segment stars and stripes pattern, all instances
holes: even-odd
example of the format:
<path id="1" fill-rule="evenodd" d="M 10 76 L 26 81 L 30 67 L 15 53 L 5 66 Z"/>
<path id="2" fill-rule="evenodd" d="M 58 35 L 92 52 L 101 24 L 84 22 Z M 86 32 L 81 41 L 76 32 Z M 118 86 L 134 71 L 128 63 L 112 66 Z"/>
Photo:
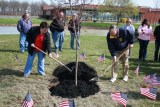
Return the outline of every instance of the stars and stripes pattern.
<path id="1" fill-rule="evenodd" d="M 151 99 L 155 100 L 157 95 L 156 92 L 157 94 L 157 88 L 140 88 L 140 93 L 145 96 Z"/>
<path id="2" fill-rule="evenodd" d="M 160 86 L 160 77 L 156 77 L 156 73 L 152 74 L 149 75 L 144 77 L 144 81 L 145 83 L 150 85 L 153 86 Z"/>
<path id="3" fill-rule="evenodd" d="M 117 93 L 111 93 L 111 96 L 112 100 L 113 100 L 122 105 L 125 107 L 126 107 L 127 103 L 127 94 L 125 93 L 119 92 L 115 92 Z"/>
<path id="4" fill-rule="evenodd" d="M 85 52 L 84 54 L 83 51 L 80 55 L 80 58 L 83 60 L 87 59 L 86 58 Z"/>
<path id="5" fill-rule="evenodd" d="M 28 95 L 26 95 L 24 100 L 22 104 L 22 107 L 33 107 L 33 102 L 32 97 L 29 91 L 27 94 Z"/>
<path id="6" fill-rule="evenodd" d="M 105 55 L 103 54 L 98 57 L 98 62 L 103 62 L 105 59 Z"/>
<path id="7" fill-rule="evenodd" d="M 59 107 L 75 107 L 74 100 L 64 100 L 59 103 Z"/>
<path id="8" fill-rule="evenodd" d="M 136 76 L 137 75 L 138 77 L 139 71 L 139 65 L 135 70 L 134 72 Z"/>

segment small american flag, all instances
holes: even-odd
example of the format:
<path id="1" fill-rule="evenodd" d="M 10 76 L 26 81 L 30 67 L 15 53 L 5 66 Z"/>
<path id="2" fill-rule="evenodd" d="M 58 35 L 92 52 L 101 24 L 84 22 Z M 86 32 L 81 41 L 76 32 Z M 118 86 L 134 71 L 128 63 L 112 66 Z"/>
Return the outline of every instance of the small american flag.
<path id="1" fill-rule="evenodd" d="M 160 86 L 160 77 L 154 77 L 156 78 L 152 78 L 150 83 L 148 83 L 152 86 Z"/>
<path id="2" fill-rule="evenodd" d="M 157 79 L 156 74 L 157 73 L 153 73 L 153 74 L 148 75 L 144 77 L 144 82 L 147 84 L 149 84 L 153 82 L 153 80 L 156 80 Z"/>
<path id="3" fill-rule="evenodd" d="M 105 54 L 103 54 L 98 57 L 98 62 L 103 62 L 105 59 Z"/>
<path id="4" fill-rule="evenodd" d="M 19 59 L 17 55 L 13 56 L 15 57 L 16 61 L 19 61 Z"/>
<path id="5" fill-rule="evenodd" d="M 140 90 L 141 94 L 151 99 L 155 100 L 157 95 L 156 92 L 157 94 L 157 88 L 140 88 Z"/>
<path id="6" fill-rule="evenodd" d="M 74 100 L 64 100 L 60 102 L 59 107 L 75 107 Z"/>
<path id="7" fill-rule="evenodd" d="M 22 107 L 32 107 L 33 106 L 33 102 L 32 97 L 29 91 L 26 96 L 25 97 L 25 98 L 22 104 Z"/>
<path id="8" fill-rule="evenodd" d="M 117 93 L 111 93 L 111 96 L 112 100 L 113 100 L 122 105 L 125 107 L 126 107 L 127 103 L 127 94 L 125 93 L 119 92 L 115 92 Z"/>
<path id="9" fill-rule="evenodd" d="M 83 60 L 87 59 L 86 58 L 85 52 L 84 54 L 83 51 L 80 55 L 80 58 Z"/>
<path id="10" fill-rule="evenodd" d="M 138 76 L 139 70 L 139 66 L 135 69 L 134 73 Z"/>

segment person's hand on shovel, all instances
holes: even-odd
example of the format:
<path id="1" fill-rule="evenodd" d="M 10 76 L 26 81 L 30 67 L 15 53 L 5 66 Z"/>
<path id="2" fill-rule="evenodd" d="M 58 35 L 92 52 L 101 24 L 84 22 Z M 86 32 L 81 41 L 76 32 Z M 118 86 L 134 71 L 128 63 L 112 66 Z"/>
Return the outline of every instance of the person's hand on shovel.
<path id="1" fill-rule="evenodd" d="M 133 44 L 129 44 L 129 48 L 133 48 Z"/>
<path id="2" fill-rule="evenodd" d="M 48 54 L 48 55 L 51 59 L 53 57 L 51 53 Z"/>
<path id="3" fill-rule="evenodd" d="M 116 62 L 117 61 L 117 57 L 115 56 L 113 56 L 113 62 Z"/>
<path id="4" fill-rule="evenodd" d="M 35 47 L 34 42 L 33 44 L 32 42 L 31 47 Z"/>

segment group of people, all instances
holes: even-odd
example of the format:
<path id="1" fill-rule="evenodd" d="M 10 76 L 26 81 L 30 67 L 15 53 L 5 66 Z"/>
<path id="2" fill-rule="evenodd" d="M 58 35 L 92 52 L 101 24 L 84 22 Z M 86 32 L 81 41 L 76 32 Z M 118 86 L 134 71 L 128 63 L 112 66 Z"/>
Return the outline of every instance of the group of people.
<path id="1" fill-rule="evenodd" d="M 40 26 L 36 26 L 32 27 L 32 23 L 29 19 L 29 13 L 25 13 L 19 21 L 18 20 L 17 28 L 20 33 L 19 43 L 20 51 L 20 52 L 24 53 L 26 49 L 28 52 L 28 56 L 24 70 L 24 77 L 28 77 L 30 75 L 32 67 L 32 64 L 36 54 L 38 55 L 38 62 L 37 66 L 38 74 L 43 75 L 45 75 L 44 64 L 45 52 L 48 52 L 48 56 L 51 57 L 52 57 L 51 50 L 50 35 L 48 31 L 49 27 L 51 32 L 54 45 L 54 57 L 57 58 L 59 57 L 58 51 L 62 51 L 63 44 L 64 40 L 64 28 L 65 24 L 64 19 L 64 15 L 63 11 L 57 10 L 56 9 L 53 19 L 52 24 L 51 22 L 50 27 L 46 21 L 40 23 Z M 78 49 L 80 49 L 79 35 L 80 27 L 80 23 L 78 19 L 78 15 L 76 14 L 74 14 L 70 20 L 68 24 L 68 30 L 69 30 L 71 35 L 70 46 L 71 49 L 74 49 L 74 38 L 78 39 L 76 40 Z"/>
<path id="2" fill-rule="evenodd" d="M 108 48 L 113 59 L 112 73 L 112 77 L 110 80 L 111 82 L 115 82 L 117 78 L 118 74 L 118 63 L 120 59 L 122 62 L 123 75 L 123 79 L 124 81 L 128 81 L 129 62 L 128 58 L 130 57 L 131 50 L 129 49 L 133 47 L 133 45 L 135 38 L 135 29 L 133 25 L 130 23 L 132 23 L 131 19 L 127 19 L 126 24 L 126 25 L 117 29 L 115 25 L 110 26 L 109 31 L 107 35 L 107 40 Z M 139 26 L 137 31 L 139 35 L 138 34 L 139 48 L 139 58 L 138 56 L 139 61 L 146 61 L 147 54 L 147 50 L 148 44 L 153 33 L 152 28 L 147 19 L 144 19 L 140 26 Z M 160 45 L 160 25 L 158 26 L 154 30 L 155 44 L 154 61 L 160 61 L 160 55 L 159 51 Z M 158 22 L 160 24 L 160 18 Z"/>
<path id="3" fill-rule="evenodd" d="M 64 28 L 65 24 L 64 19 L 64 15 L 63 11 L 56 11 L 52 22 L 49 27 L 48 22 L 41 22 L 39 26 L 32 27 L 32 23 L 29 19 L 29 14 L 25 13 L 22 18 L 18 21 L 17 28 L 20 33 L 20 37 L 19 41 L 20 45 L 20 50 L 22 53 L 26 50 L 28 50 L 28 56 L 24 70 L 24 77 L 28 77 L 31 72 L 32 66 L 33 61 L 36 54 L 38 55 L 38 63 L 37 67 L 39 75 L 45 75 L 44 66 L 44 60 L 45 56 L 44 52 L 48 52 L 48 56 L 52 58 L 51 50 L 50 35 L 48 32 L 48 28 L 50 28 L 54 45 L 54 49 L 55 55 L 54 55 L 57 59 L 59 56 L 58 51 L 62 51 L 64 39 Z M 121 27 L 117 28 L 115 25 L 111 25 L 109 29 L 109 31 L 106 37 L 107 41 L 108 48 L 113 59 L 112 74 L 111 82 L 115 82 L 117 78 L 118 74 L 118 63 L 120 59 L 122 61 L 123 71 L 123 79 L 124 81 L 128 81 L 129 61 L 129 59 L 135 38 L 135 29 L 133 25 L 132 24 L 132 20 L 128 18 L 125 25 Z M 138 59 L 141 60 L 146 61 L 148 43 L 149 43 L 152 32 L 153 34 L 152 28 L 147 19 L 144 19 L 140 26 L 139 26 L 137 32 L 138 30 L 139 37 L 138 35 L 139 45 L 139 55 Z M 70 44 L 70 48 L 74 50 L 74 38 L 76 38 L 77 49 L 80 49 L 79 33 L 81 28 L 80 23 L 78 19 L 78 15 L 76 14 L 75 13 L 69 21 L 68 26 L 68 31 L 69 29 L 71 35 Z M 160 56 L 158 56 L 160 44 L 160 25 L 158 26 L 157 26 L 154 32 L 155 42 L 155 49 L 154 60 L 156 61 L 160 60 Z M 159 22 L 160 24 L 160 19 Z"/>

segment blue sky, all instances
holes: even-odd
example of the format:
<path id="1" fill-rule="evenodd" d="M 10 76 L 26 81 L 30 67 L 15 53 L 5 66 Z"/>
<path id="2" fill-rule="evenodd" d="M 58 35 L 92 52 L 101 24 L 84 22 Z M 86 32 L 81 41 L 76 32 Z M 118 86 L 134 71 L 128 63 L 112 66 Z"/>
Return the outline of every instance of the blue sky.
<path id="1" fill-rule="evenodd" d="M 154 1 L 156 0 L 131 0 L 138 6 L 146 6 L 154 8 L 156 6 Z M 48 4 L 50 4 L 50 0 L 42 0 Z M 27 0 L 30 1 L 35 1 L 33 2 L 37 1 L 41 1 L 39 0 Z M 93 0 L 95 1 L 95 2 L 100 0 Z M 67 1 L 68 1 L 69 0 L 67 0 Z M 104 0 L 101 0 L 102 1 Z"/>

